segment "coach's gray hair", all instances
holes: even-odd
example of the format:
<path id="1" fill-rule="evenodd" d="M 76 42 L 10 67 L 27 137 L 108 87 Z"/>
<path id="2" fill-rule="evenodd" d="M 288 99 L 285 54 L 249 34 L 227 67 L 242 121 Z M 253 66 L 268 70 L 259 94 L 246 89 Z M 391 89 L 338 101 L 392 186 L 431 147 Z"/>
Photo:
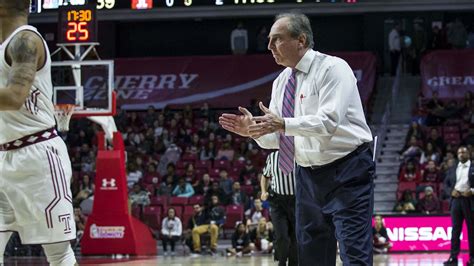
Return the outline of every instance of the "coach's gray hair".
<path id="1" fill-rule="evenodd" d="M 313 48 L 314 46 L 313 33 L 311 28 L 311 24 L 309 18 L 305 15 L 301 13 L 295 13 L 285 13 L 279 14 L 275 17 L 275 21 L 276 21 L 282 18 L 288 18 L 289 20 L 288 28 L 290 35 L 294 38 L 298 38 L 303 33 L 306 37 L 306 48 Z"/>

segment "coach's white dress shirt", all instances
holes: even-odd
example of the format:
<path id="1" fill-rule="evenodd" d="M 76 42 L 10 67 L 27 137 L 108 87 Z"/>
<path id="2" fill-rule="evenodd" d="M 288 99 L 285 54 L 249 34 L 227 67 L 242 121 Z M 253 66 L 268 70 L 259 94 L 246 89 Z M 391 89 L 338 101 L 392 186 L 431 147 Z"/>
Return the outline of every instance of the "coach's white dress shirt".
<path id="1" fill-rule="evenodd" d="M 456 171 L 456 177 L 455 190 L 459 191 L 460 192 L 467 192 L 470 190 L 474 193 L 474 189 L 471 189 L 471 188 L 469 180 L 469 170 L 471 165 L 471 161 L 469 160 L 465 163 L 463 163 L 459 162 Z"/>
<path id="2" fill-rule="evenodd" d="M 343 60 L 337 57 L 328 55 L 309 49 L 297 65 L 296 82 L 295 111 L 294 118 L 285 118 L 285 134 L 289 136 L 295 136 L 295 161 L 303 167 L 324 165 L 343 157 L 365 142 L 372 142 L 372 134 L 366 122 L 357 85 L 357 81 L 350 66 Z M 285 87 L 292 70 L 291 68 L 286 68 L 277 78 L 273 84 L 271 100 L 269 108 L 273 112 L 281 116 L 282 112 L 282 104 Z M 262 148 L 273 149 L 279 149 L 279 133 L 271 133 L 255 140 Z"/>

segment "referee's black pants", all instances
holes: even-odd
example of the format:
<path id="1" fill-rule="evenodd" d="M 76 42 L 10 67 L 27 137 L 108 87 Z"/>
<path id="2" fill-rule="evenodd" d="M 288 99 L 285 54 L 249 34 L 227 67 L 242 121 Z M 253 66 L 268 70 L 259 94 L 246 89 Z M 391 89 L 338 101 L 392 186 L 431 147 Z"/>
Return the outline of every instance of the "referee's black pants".
<path id="1" fill-rule="evenodd" d="M 275 260 L 279 261 L 279 265 L 286 265 L 287 260 L 289 266 L 298 266 L 295 224 L 295 196 L 280 195 L 280 194 L 273 193 L 269 200 L 270 204 L 270 213 L 274 229 L 274 238 Z"/>
<path id="2" fill-rule="evenodd" d="M 332 266 L 336 264 L 337 241 L 339 242 L 340 255 L 344 266 L 353 265 L 373 265 L 371 221 L 373 210 L 373 179 L 375 171 L 375 165 L 372 159 L 372 154 L 367 144 L 361 146 L 350 154 L 334 162 L 322 167 L 297 167 L 296 178 L 296 213 L 299 266 Z"/>

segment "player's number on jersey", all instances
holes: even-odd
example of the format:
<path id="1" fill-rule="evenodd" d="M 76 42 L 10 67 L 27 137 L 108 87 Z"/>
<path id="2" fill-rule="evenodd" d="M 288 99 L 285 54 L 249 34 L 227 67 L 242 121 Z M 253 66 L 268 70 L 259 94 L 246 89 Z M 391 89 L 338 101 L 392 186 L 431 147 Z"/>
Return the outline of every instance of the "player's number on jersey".
<path id="1" fill-rule="evenodd" d="M 105 7 L 107 9 L 112 9 L 115 5 L 115 0 L 97 0 L 97 9 L 103 9 Z"/>
<path id="2" fill-rule="evenodd" d="M 70 41 L 83 41 L 88 40 L 89 36 L 89 31 L 87 30 L 87 26 L 86 22 L 69 22 L 68 24 L 67 39 Z"/>

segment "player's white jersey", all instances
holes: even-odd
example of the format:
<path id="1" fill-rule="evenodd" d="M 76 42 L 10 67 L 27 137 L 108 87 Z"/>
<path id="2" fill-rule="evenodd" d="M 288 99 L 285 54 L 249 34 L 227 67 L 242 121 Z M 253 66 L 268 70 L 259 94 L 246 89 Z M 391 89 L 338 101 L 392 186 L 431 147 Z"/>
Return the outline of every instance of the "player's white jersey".
<path id="1" fill-rule="evenodd" d="M 46 61 L 43 67 L 37 72 L 28 97 L 19 111 L 0 111 L 0 144 L 4 144 L 21 138 L 28 135 L 54 127 L 56 123 L 54 116 L 54 107 L 52 101 L 53 90 L 50 71 L 51 65 L 50 55 L 46 43 L 42 37 L 44 45 Z M 8 76 L 11 67 L 6 63 L 6 49 L 12 39 L 18 32 L 27 30 L 32 31 L 41 36 L 35 27 L 26 25 L 18 28 L 0 45 L 0 87 L 6 87 L 8 80 Z"/>

